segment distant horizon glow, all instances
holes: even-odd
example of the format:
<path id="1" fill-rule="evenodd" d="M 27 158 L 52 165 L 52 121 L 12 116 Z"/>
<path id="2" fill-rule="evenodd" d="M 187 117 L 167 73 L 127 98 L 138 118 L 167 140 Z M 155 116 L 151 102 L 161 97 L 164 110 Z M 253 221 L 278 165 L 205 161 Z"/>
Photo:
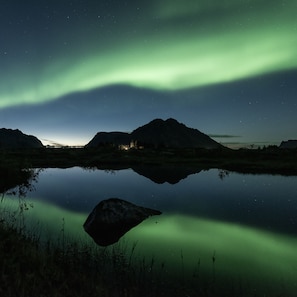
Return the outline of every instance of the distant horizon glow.
<path id="1" fill-rule="evenodd" d="M 43 144 L 44 146 L 61 147 L 83 147 L 88 143 L 92 140 L 91 139 L 96 135 L 94 135 L 90 138 L 71 138 L 67 139 L 63 138 L 47 139 L 38 138 Z M 263 142 L 231 142 L 226 139 L 225 138 L 222 142 L 222 137 L 213 137 L 210 135 L 211 138 L 226 147 L 233 149 L 247 148 L 252 149 L 262 148 L 265 146 L 275 146 L 273 145 L 279 146 L 280 142 L 271 141 L 270 143 L 269 141 Z"/>

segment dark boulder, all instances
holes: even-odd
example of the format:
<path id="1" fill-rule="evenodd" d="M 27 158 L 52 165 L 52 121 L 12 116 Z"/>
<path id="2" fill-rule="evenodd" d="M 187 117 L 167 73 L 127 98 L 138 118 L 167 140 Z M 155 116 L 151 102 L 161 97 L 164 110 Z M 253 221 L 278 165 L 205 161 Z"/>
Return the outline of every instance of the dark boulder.
<path id="1" fill-rule="evenodd" d="M 150 216 L 157 215 L 161 215 L 160 211 L 139 206 L 118 198 L 110 198 L 102 201 L 95 207 L 88 217 L 83 226 L 85 230 L 94 240 L 99 246 L 108 246 L 118 241 L 124 234 Z"/>

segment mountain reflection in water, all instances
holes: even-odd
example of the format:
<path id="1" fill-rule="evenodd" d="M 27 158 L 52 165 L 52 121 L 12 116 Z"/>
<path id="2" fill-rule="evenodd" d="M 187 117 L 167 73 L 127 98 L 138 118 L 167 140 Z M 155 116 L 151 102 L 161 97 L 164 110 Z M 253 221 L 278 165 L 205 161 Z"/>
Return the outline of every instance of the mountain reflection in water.
<path id="1" fill-rule="evenodd" d="M 86 169 L 75 167 L 66 169 L 50 168 L 38 171 L 38 177 L 31 181 L 32 185 L 28 193 L 30 199 L 46 202 L 71 211 L 77 212 L 90 213 L 99 202 L 109 197 L 120 197 L 135 204 L 154 209 L 161 209 L 163 213 L 177 214 L 223 221 L 279 233 L 297 235 L 296 225 L 297 221 L 297 176 L 287 176 L 260 174 L 255 175 L 221 171 L 216 169 L 206 170 L 191 174 L 173 185 L 167 181 L 173 176 L 177 176 L 181 172 L 191 172 L 187 168 L 170 166 L 166 168 L 161 168 L 159 173 L 166 182 L 162 183 L 153 182 L 154 178 L 150 179 L 138 174 L 132 169 L 115 170 L 111 169 L 100 170 L 96 169 Z M 149 177 L 158 172 L 158 165 L 151 167 L 136 169 Z M 17 192 L 14 188 L 9 192 Z M 199 171 L 197 167 L 192 172 Z"/>
<path id="2" fill-rule="evenodd" d="M 158 167 L 149 168 L 114 170 L 87 170 L 77 167 L 66 169 L 45 169 L 39 172 L 37 180 L 31 180 L 32 186 L 26 193 L 28 202 L 35 206 L 25 212 L 27 224 L 35 231 L 37 226 L 46 231 L 40 234 L 47 241 L 49 234 L 53 240 L 61 235 L 61 224 L 66 235 L 91 244 L 95 244 L 82 227 L 88 215 L 99 202 L 109 197 L 120 197 L 134 204 L 154 209 L 160 209 L 163 213 L 156 221 L 156 217 L 147 218 L 139 225 L 123 235 L 119 242 L 130 244 L 137 242 L 137 248 L 141 254 L 148 258 L 153 255 L 166 264 L 166 273 L 175 273 L 180 276 L 181 266 L 181 252 L 185 276 L 193 277 L 194 265 L 201 275 L 211 277 L 215 267 L 216 281 L 231 282 L 248 287 L 251 283 L 260 296 L 293 296 L 297 291 L 296 277 L 297 257 L 296 253 L 297 245 L 297 177 L 293 176 L 239 174 L 232 172 L 225 172 L 215 169 L 193 173 L 173 185 L 172 176 L 182 176 L 187 170 L 179 168 L 174 172 L 173 166 L 159 171 L 160 177 L 147 179 L 158 171 Z M 5 194 L 1 208 L 14 211 L 18 206 L 19 200 Z M 152 180 L 159 181 L 166 181 L 163 183 L 157 183 Z M 142 175 L 136 174 L 137 169 Z"/>
<path id="3" fill-rule="evenodd" d="M 202 169 L 195 167 L 188 165 L 190 166 L 182 166 L 178 165 L 174 166 L 154 165 L 156 166 L 133 166 L 132 169 L 138 174 L 150 179 L 151 180 L 156 183 L 161 184 L 167 182 L 171 184 L 176 184 L 182 180 L 182 179 L 186 179 L 189 175 L 195 174 L 200 172 Z"/>

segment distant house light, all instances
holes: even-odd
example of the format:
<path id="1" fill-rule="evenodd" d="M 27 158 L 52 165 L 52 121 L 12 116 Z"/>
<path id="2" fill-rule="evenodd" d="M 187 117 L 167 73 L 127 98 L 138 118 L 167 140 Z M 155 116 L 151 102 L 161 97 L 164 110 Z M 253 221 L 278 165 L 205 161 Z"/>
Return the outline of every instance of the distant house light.
<path id="1" fill-rule="evenodd" d="M 122 150 L 129 150 L 130 148 L 130 146 L 128 145 L 121 144 L 120 146 L 119 144 L 119 149 Z"/>
<path id="2" fill-rule="evenodd" d="M 120 150 L 138 149 L 142 149 L 145 147 L 141 146 L 138 146 L 137 139 L 136 141 L 132 140 L 131 140 L 130 144 L 120 144 L 119 147 Z"/>

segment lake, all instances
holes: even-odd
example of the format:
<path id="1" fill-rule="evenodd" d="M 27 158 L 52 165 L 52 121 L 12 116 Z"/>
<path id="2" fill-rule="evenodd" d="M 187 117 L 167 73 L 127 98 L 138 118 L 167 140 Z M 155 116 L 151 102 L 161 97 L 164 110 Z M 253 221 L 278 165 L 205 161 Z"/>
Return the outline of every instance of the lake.
<path id="1" fill-rule="evenodd" d="M 83 224 L 89 214 L 100 201 L 114 196 L 141 206 L 156 209 L 163 213 L 158 216 L 152 216 L 125 234 L 118 242 L 127 245 L 136 245 L 137 254 L 153 259 L 165 268 L 166 273 L 176 278 L 181 277 L 199 282 L 201 278 L 219 286 L 226 286 L 226 290 L 240 291 L 243 297 L 247 291 L 254 296 L 293 296 L 297 289 L 297 177 L 293 176 L 241 174 L 214 169 L 205 171 L 191 168 L 151 166 L 116 170 L 85 169 L 76 167 L 66 169 L 50 168 L 38 171 L 36 179 L 26 193 L 25 199 L 28 209 L 25 213 L 26 224 L 33 230 L 39 230 L 41 238 L 60 236 L 62 227 L 66 235 L 77 240 L 86 242 L 91 245 L 93 241 L 83 229 Z M 13 211 L 18 208 L 19 198 L 15 196 L 6 194 L 0 207 Z"/>

